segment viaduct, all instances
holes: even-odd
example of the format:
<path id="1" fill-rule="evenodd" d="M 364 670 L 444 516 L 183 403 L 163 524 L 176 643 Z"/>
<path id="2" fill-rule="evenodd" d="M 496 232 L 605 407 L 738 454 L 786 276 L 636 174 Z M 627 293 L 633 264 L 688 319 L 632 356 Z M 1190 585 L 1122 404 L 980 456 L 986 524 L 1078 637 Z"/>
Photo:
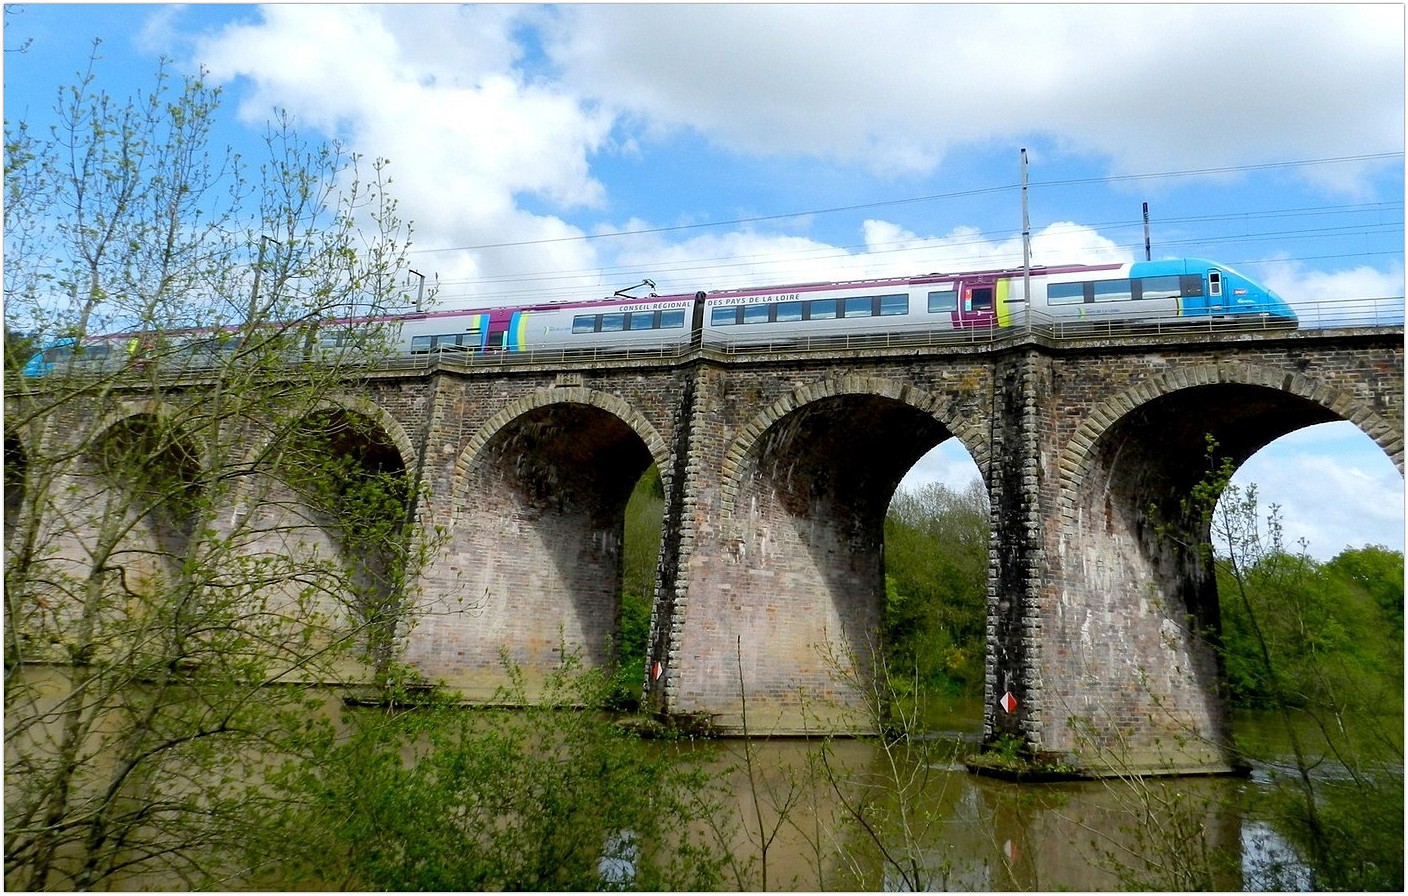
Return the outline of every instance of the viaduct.
<path id="1" fill-rule="evenodd" d="M 1282 434 L 1327 421 L 1350 420 L 1404 470 L 1404 330 L 1400 327 L 1222 333 L 1185 331 L 1060 339 L 1034 332 L 971 345 L 842 347 L 732 355 L 701 347 L 677 355 L 614 359 L 444 356 L 420 367 L 373 370 L 333 401 L 373 422 L 423 489 L 416 513 L 420 531 L 441 533 L 416 586 L 415 618 L 401 639 L 405 663 L 473 700 L 489 698 L 504 681 L 502 655 L 541 677 L 571 648 L 591 663 L 608 664 L 618 622 L 625 503 L 642 474 L 654 464 L 666 496 L 644 688 L 648 706 L 667 713 L 706 713 L 725 729 L 739 729 L 746 694 L 749 730 L 794 733 L 843 730 L 859 723 L 884 606 L 883 521 L 896 486 L 919 457 L 947 439 L 959 439 L 981 472 L 990 503 L 985 736 L 1015 735 L 1039 752 L 1096 773 L 1112 756 L 1128 771 L 1217 772 L 1231 768 L 1230 733 L 1216 653 L 1207 635 L 1219 625 L 1212 561 L 1195 546 L 1208 540 L 1209 523 L 1184 500 L 1208 472 L 1207 442 L 1237 465 Z"/>

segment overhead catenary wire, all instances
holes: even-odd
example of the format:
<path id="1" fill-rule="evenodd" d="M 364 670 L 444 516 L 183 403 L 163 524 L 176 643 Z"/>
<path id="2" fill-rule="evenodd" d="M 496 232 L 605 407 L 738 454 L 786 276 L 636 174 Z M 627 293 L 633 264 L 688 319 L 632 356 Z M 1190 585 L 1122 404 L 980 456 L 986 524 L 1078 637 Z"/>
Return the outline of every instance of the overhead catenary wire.
<path id="1" fill-rule="evenodd" d="M 668 265 L 644 262 L 639 264 L 496 275 L 456 280 L 441 280 L 441 286 L 459 285 L 491 287 L 498 283 L 518 283 L 559 280 L 605 272 L 631 276 L 640 272 L 659 271 L 676 275 L 685 274 L 693 270 L 716 270 L 723 267 L 763 263 L 766 257 L 730 255 L 692 259 L 688 265 Z M 1332 206 L 1319 209 L 1290 209 L 1160 218 L 1160 225 L 1181 225 L 1245 219 L 1251 220 L 1344 213 L 1359 210 L 1387 210 L 1404 208 L 1401 203 L 1377 203 L 1360 206 Z M 850 244 L 838 246 L 822 245 L 813 250 L 800 250 L 788 254 L 792 257 L 804 256 L 810 251 L 815 253 L 814 260 L 822 261 L 846 256 L 851 251 L 865 251 L 871 255 L 928 249 L 933 240 L 944 237 L 920 237 L 915 239 L 886 243 Z M 1337 232 L 1350 235 L 1377 229 L 1391 232 L 1403 228 L 1402 218 L 1368 225 L 1272 231 L 1253 231 L 1234 237 L 1223 235 L 1209 235 L 1202 238 L 1203 242 L 1241 240 L 1299 235 L 1306 236 L 1328 235 Z M 1007 235 L 975 229 L 964 239 L 944 242 L 946 248 L 986 245 Z M 1123 220 L 1097 222 L 1081 225 L 1092 229 L 1117 230 L 1136 226 L 1133 222 Z M 1180 240 L 1181 244 L 1200 240 Z M 884 248 L 898 244 L 900 248 Z"/>
<path id="2" fill-rule="evenodd" d="M 857 277 L 874 276 L 863 269 L 908 252 L 925 253 L 941 248 L 951 259 L 966 246 L 992 249 L 1013 239 L 1011 230 L 987 231 L 966 228 L 951 235 L 912 236 L 886 243 L 826 244 L 774 254 L 730 255 L 601 265 L 574 269 L 504 271 L 479 276 L 438 281 L 441 303 L 469 301 L 493 304 L 517 301 L 550 301 L 579 296 L 584 289 L 611 289 L 628 279 L 647 277 L 714 288 L 728 288 L 769 276 L 759 271 L 780 270 L 803 263 L 858 271 Z M 1160 218 L 1160 248 L 1266 240 L 1325 239 L 1389 235 L 1402 233 L 1402 202 L 1372 202 L 1359 204 L 1228 211 Z M 1021 185 L 999 185 L 947 193 L 718 221 L 520 241 L 418 250 L 413 253 L 493 250 L 735 226 L 986 195 L 1019 189 Z M 1401 158 L 1400 152 L 1260 164 L 1033 182 L 1044 188 L 1191 176 Z M 1374 217 L 1378 220 L 1329 226 L 1204 233 L 1193 236 L 1177 232 L 1188 225 L 1266 221 L 1272 219 L 1325 217 L 1330 215 Z M 1080 224 L 1111 240 L 1112 250 L 1134 250 L 1134 237 L 1127 245 L 1118 235 L 1139 223 L 1126 219 Z M 1394 253 L 1360 249 L 1344 252 L 1345 257 L 1362 258 Z M 974 252 L 971 267 L 988 265 L 993 255 Z M 1183 254 L 1215 254 L 1228 263 L 1256 264 L 1266 259 L 1229 260 L 1221 252 Z M 1284 252 L 1277 252 L 1277 261 L 1294 261 Z M 821 279 L 850 279 L 827 274 Z M 922 260 L 914 270 L 929 269 Z"/>
<path id="3" fill-rule="evenodd" d="M 413 250 L 413 255 L 455 251 L 474 251 L 573 242 L 586 242 L 622 237 L 732 226 L 912 204 L 949 200 L 1019 190 L 1021 183 L 999 185 L 918 197 L 910 197 L 818 209 L 780 213 L 727 220 L 684 224 L 526 240 Z M 1052 187 L 1200 176 L 1340 163 L 1386 160 L 1405 156 L 1402 151 L 1340 157 L 1136 174 L 1103 176 L 1031 182 L 1031 186 Z"/>

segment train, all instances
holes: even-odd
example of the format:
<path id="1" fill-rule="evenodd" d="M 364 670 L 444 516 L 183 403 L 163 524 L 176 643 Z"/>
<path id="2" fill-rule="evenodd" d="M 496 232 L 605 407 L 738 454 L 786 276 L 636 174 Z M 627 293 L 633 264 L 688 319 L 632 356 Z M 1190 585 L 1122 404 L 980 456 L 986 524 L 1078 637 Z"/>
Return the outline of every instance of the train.
<path id="1" fill-rule="evenodd" d="M 1297 326 L 1296 313 L 1278 294 L 1228 266 L 1203 259 L 1189 258 L 1115 264 L 1042 266 L 841 282 L 815 283 L 636 297 L 621 292 L 603 299 L 343 319 L 326 328 L 325 347 L 363 323 L 382 324 L 390 335 L 392 352 L 404 355 L 518 353 L 541 351 L 664 349 L 694 345 L 731 349 L 891 335 L 991 333 L 1032 325 L 1078 330 L 1082 325 L 1113 326 L 1158 322 L 1252 319 L 1262 326 Z M 161 334 L 127 333 L 90 339 L 79 345 L 72 339 L 55 341 L 30 360 L 23 373 L 40 377 L 73 360 L 105 368 L 140 360 L 144 345 L 157 338 L 189 344 L 191 357 L 230 350 L 233 340 L 213 331 L 190 330 Z"/>

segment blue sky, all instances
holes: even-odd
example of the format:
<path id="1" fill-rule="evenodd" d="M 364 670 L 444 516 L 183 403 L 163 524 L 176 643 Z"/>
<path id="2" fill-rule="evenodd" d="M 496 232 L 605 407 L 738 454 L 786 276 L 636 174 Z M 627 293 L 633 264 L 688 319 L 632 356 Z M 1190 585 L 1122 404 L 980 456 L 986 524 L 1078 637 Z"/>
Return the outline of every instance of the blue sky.
<path id="1" fill-rule="evenodd" d="M 1232 264 L 1275 288 L 1307 316 L 1331 314 L 1340 300 L 1404 296 L 1404 7 L 1389 5 L 818 5 L 184 6 L 24 4 L 6 9 L 4 99 L 6 120 L 45 121 L 57 90 L 86 65 L 92 38 L 102 37 L 100 78 L 115 95 L 149 86 L 161 56 L 179 73 L 205 66 L 226 91 L 219 139 L 252 146 L 275 107 L 288 110 L 307 134 L 335 138 L 368 157 L 388 157 L 401 212 L 415 223 L 414 266 L 438 282 L 441 308 L 608 293 L 650 277 L 665 292 L 1021 264 L 1020 148 L 1028 148 L 1033 262 L 1133 260 L 1144 256 L 1141 203 L 1149 203 L 1154 257 L 1201 256 Z M 1350 424 L 1331 424 L 1288 436 L 1257 455 L 1238 474 L 1238 483 L 1257 482 L 1264 507 L 1279 503 L 1289 540 L 1306 539 L 1317 557 L 1368 542 L 1403 548 L 1403 481 L 1390 461 Z M 967 484 L 977 469 L 952 441 L 919 463 L 906 483 Z"/>

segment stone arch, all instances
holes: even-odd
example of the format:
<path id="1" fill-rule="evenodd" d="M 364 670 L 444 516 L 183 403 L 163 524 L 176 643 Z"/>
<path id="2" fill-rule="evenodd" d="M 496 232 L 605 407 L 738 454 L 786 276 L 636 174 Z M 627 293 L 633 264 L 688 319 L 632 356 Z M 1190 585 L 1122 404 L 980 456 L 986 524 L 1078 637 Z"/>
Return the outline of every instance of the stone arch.
<path id="1" fill-rule="evenodd" d="M 102 414 L 97 425 L 92 429 L 87 437 L 90 444 L 94 444 L 118 426 L 137 417 L 147 416 L 168 422 L 176 420 L 181 410 L 167 402 L 149 398 L 140 400 L 123 400 L 114 407 Z M 193 443 L 196 457 L 203 462 L 205 456 L 203 440 L 196 434 L 183 432 L 183 437 Z"/>
<path id="2" fill-rule="evenodd" d="M 1194 387 L 1227 384 L 1255 386 L 1291 394 L 1320 406 L 1336 416 L 1353 423 L 1380 446 L 1402 473 L 1404 469 L 1404 454 L 1401 428 L 1371 410 L 1353 396 L 1298 373 L 1252 365 L 1228 365 L 1220 363 L 1203 363 L 1153 377 L 1104 401 L 1089 413 L 1062 453 L 1059 461 L 1061 505 L 1063 513 L 1070 510 L 1079 486 L 1086 479 L 1096 463 L 1094 448 L 1105 434 L 1129 412 L 1158 398 Z"/>
<path id="3" fill-rule="evenodd" d="M 145 418 L 155 420 L 177 433 L 180 453 L 177 458 L 182 468 L 181 475 L 198 480 L 206 472 L 204 465 L 207 461 L 204 440 L 199 434 L 186 431 L 179 426 L 180 408 L 154 398 L 137 400 L 124 400 L 100 417 L 97 425 L 84 436 L 83 450 L 69 460 L 70 469 L 75 471 L 86 462 L 90 451 L 102 445 L 104 440 L 124 425 Z"/>
<path id="4" fill-rule="evenodd" d="M 1305 375 L 1261 365 L 1212 360 L 1156 374 L 1095 404 L 1057 456 L 1055 509 L 1060 520 L 1046 544 L 1050 602 L 1041 613 L 1043 640 L 1062 647 L 1044 651 L 1042 678 L 1065 686 L 1043 690 L 1042 713 L 1068 723 L 1047 727 L 1048 746 L 1059 750 L 1118 750 L 1134 768 L 1231 768 L 1231 718 L 1223 697 L 1216 633 L 1222 622 L 1213 558 L 1200 548 L 1212 538 L 1207 510 L 1186 500 L 1209 475 L 1203 440 L 1210 435 L 1218 441 L 1217 454 L 1238 465 L 1277 436 L 1301 427 L 1341 419 L 1352 421 L 1390 453 L 1394 427 L 1353 395 Z M 1130 719 L 1142 720 L 1137 738 L 1122 731 Z"/>
<path id="5" fill-rule="evenodd" d="M 774 425 L 799 408 L 823 399 L 840 396 L 872 396 L 892 399 L 921 411 L 945 426 L 971 454 L 985 478 L 988 474 L 990 446 L 981 428 L 969 421 L 954 425 L 952 412 L 948 403 L 922 388 L 888 378 L 851 375 L 822 381 L 798 388 L 776 400 L 741 427 L 725 452 L 721 493 L 721 518 L 728 519 L 734 515 L 736 502 L 747 465 L 744 461 Z"/>
<path id="6" fill-rule="evenodd" d="M 296 579 L 273 580 L 261 586 L 256 597 L 286 623 L 270 641 L 276 648 L 293 649 L 301 638 L 313 646 L 323 667 L 293 674 L 361 682 L 381 673 L 402 633 L 395 564 L 418 535 L 400 528 L 404 521 L 399 515 L 378 517 L 399 527 L 359 541 L 360 537 L 379 528 L 348 525 L 337 496 L 358 484 L 362 474 L 388 474 L 412 495 L 418 454 L 403 425 L 370 397 L 335 392 L 291 407 L 271 409 L 280 425 L 240 450 L 236 461 L 247 474 L 239 478 L 227 512 L 218 522 L 221 534 L 236 542 L 235 553 L 251 558 L 278 558 L 303 570 Z M 301 470 L 311 481 L 291 474 L 302 466 L 281 449 L 289 449 L 295 456 L 309 447 L 299 433 L 325 434 L 329 440 L 316 449 L 320 458 L 351 461 L 350 468 L 317 464 Z M 316 579 L 319 587 L 309 589 L 305 582 Z"/>
<path id="7" fill-rule="evenodd" d="M 475 460 L 492 440 L 515 420 L 532 411 L 552 405 L 573 403 L 591 406 L 610 413 L 621 421 L 641 438 L 662 476 L 668 475 L 670 450 L 657 429 L 630 403 L 616 395 L 583 387 L 556 387 L 538 389 L 510 403 L 491 416 L 470 438 L 456 460 L 454 476 L 453 505 L 457 506 L 464 500 L 467 477 Z"/>
<path id="8" fill-rule="evenodd" d="M 392 414 L 370 399 L 362 396 L 336 395 L 325 398 L 313 412 L 331 409 L 335 407 L 364 417 L 374 422 L 387 437 L 399 455 L 404 469 L 411 470 L 415 468 L 418 453 L 402 424 Z"/>
<path id="9" fill-rule="evenodd" d="M 322 398 L 300 414 L 300 418 L 306 418 L 319 413 L 338 410 L 365 418 L 375 424 L 386 437 L 400 459 L 402 467 L 407 470 L 415 469 L 418 452 L 402 424 L 389 412 L 369 398 L 355 395 L 333 394 Z M 245 464 L 251 464 L 270 444 L 266 440 L 249 448 L 245 454 Z"/>
<path id="10" fill-rule="evenodd" d="M 957 416 L 946 402 L 923 388 L 885 376 L 839 375 L 791 390 L 742 421 L 722 448 L 718 472 L 717 523 L 696 544 L 689 562 L 689 590 L 678 637 L 670 647 L 671 663 L 694 663 L 703 674 L 697 681 L 681 673 L 673 696 L 685 706 L 709 700 L 722 726 L 741 726 L 740 676 L 747 691 L 766 696 L 773 731 L 800 732 L 819 719 L 845 730 L 858 724 L 860 709 L 878 671 L 885 603 L 884 522 L 893 493 L 911 465 L 937 443 L 956 437 L 987 455 L 985 429 L 951 421 Z M 709 694 L 698 681 L 734 682 L 721 693 Z M 825 696 L 809 708 L 805 695 Z"/>
<path id="11" fill-rule="evenodd" d="M 444 681 L 472 699 L 488 698 L 508 682 L 503 661 L 513 662 L 530 691 L 542 686 L 566 649 L 589 666 L 608 667 L 616 662 L 626 504 L 636 483 L 652 462 L 667 476 L 671 451 L 654 426 L 623 397 L 582 387 L 539 388 L 505 404 L 474 431 L 457 457 L 448 503 L 440 512 L 446 535 L 435 568 L 439 595 L 421 603 L 423 613 L 438 617 L 432 636 L 416 643 L 407 658 L 410 663 L 433 663 Z"/>

